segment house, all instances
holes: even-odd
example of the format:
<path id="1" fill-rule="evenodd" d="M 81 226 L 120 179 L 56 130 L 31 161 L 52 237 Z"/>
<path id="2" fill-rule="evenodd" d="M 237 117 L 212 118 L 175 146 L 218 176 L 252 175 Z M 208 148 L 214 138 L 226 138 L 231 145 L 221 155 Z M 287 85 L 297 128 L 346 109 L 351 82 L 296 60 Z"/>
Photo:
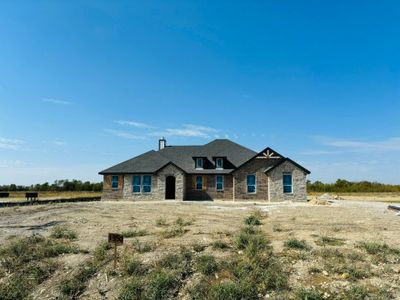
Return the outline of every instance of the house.
<path id="1" fill-rule="evenodd" d="M 258 153 L 252 150 L 226 139 L 217 139 L 204 145 L 190 146 L 167 146 L 166 140 L 163 138 L 159 140 L 159 151 L 152 150 L 102 171 L 98 174 L 104 175 L 103 192 L 102 199 L 118 199 L 139 201 L 172 199 L 181 200 L 202 200 L 225 199 L 231 200 L 298 201 L 306 201 L 306 177 L 309 171 L 291 159 L 283 156 L 269 147 Z"/>

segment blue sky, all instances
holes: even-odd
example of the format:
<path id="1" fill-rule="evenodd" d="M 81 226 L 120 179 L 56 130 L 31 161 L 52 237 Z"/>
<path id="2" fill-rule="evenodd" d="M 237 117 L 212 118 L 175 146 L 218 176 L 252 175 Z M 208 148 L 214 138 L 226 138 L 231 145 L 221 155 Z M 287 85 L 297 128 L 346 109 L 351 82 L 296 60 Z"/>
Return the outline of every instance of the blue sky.
<path id="1" fill-rule="evenodd" d="M 330 182 L 340 178 L 352 180 L 373 180 L 390 183 L 400 183 L 400 2 L 394 1 L 240 1 L 0 1 L 0 184 L 28 184 L 64 178 L 101 181 L 98 171 L 150 149 L 156 149 L 159 136 L 164 135 L 169 144 L 203 144 L 215 138 L 229 138 L 257 151 L 269 146 L 299 162 L 312 171 L 310 179 Z"/>

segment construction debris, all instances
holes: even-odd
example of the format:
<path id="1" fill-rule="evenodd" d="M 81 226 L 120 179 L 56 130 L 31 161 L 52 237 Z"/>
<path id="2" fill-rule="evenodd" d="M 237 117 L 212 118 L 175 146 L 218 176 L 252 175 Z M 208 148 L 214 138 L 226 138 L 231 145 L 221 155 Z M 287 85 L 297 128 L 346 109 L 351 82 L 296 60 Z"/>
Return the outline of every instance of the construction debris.
<path id="1" fill-rule="evenodd" d="M 331 205 L 331 204 L 328 200 L 322 199 L 321 199 L 318 197 L 313 197 L 313 199 L 312 199 L 307 203 L 314 205 Z"/>

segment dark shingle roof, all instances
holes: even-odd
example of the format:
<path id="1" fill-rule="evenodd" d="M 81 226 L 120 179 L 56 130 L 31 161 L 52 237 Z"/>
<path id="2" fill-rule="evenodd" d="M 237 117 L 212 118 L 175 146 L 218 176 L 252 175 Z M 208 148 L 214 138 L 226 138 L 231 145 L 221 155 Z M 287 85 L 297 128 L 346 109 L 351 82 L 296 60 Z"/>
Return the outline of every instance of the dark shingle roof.
<path id="1" fill-rule="evenodd" d="M 117 174 L 140 173 L 154 173 L 170 163 L 173 163 L 187 173 L 205 174 L 216 173 L 221 174 L 230 172 L 254 156 L 256 152 L 231 141 L 227 139 L 217 139 L 207 144 L 199 146 L 169 146 L 159 151 L 150 151 L 109 168 L 100 172 L 100 174 Z M 194 157 L 204 157 L 210 162 L 214 163 L 213 157 L 226 157 L 229 167 L 222 170 L 216 170 L 215 168 L 200 170 L 196 170 L 194 166 Z"/>

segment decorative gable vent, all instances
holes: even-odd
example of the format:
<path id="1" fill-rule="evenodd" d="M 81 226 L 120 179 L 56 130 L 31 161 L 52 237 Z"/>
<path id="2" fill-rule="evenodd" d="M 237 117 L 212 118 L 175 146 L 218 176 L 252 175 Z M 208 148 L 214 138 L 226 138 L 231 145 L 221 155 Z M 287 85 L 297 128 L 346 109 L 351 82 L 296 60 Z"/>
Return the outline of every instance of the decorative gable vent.
<path id="1" fill-rule="evenodd" d="M 256 157 L 259 159 L 279 159 L 282 157 L 269 149 L 267 149 L 267 150 L 263 152 Z"/>

